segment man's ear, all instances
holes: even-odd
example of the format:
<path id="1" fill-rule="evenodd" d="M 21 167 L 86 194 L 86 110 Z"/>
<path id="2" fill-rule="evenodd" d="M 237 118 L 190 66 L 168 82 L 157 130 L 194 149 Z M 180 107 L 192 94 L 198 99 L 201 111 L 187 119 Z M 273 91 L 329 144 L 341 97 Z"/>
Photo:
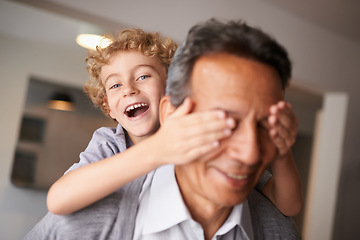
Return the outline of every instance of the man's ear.
<path id="1" fill-rule="evenodd" d="M 176 107 L 171 104 L 170 100 L 170 96 L 165 96 L 161 98 L 159 106 L 159 120 L 161 125 L 168 117 L 172 115 L 172 114 L 176 109 Z"/>

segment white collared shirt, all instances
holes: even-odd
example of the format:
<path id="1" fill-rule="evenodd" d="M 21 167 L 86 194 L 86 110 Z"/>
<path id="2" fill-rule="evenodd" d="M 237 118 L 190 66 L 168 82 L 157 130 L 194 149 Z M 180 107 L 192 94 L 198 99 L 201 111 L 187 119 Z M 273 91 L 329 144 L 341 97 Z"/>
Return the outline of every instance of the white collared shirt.
<path id="1" fill-rule="evenodd" d="M 134 236 L 134 240 L 157 240 L 161 239 L 182 240 L 187 239 L 196 240 L 200 240 L 204 239 L 204 234 L 201 225 L 193 220 L 183 200 L 176 181 L 173 165 L 165 165 L 149 173 L 145 182 L 139 198 L 139 208 L 137 216 Z M 217 232 L 212 239 L 217 239 L 217 236 L 221 236 L 231 231 L 236 235 L 236 238 L 225 238 L 228 239 L 253 239 L 253 234 L 249 209 L 247 201 L 235 206 L 227 220 Z"/>

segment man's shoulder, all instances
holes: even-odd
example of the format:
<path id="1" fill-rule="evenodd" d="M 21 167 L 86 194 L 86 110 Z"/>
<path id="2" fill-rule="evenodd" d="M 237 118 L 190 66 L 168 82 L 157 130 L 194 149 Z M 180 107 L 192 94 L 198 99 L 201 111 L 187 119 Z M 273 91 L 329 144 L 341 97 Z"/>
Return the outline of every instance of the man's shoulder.
<path id="1" fill-rule="evenodd" d="M 101 239 L 106 240 L 126 238 L 124 239 L 131 239 L 135 225 L 135 219 L 138 206 L 138 199 L 145 176 L 136 179 L 115 192 L 93 204 L 83 209 L 71 214 L 64 216 L 56 215 L 49 213 L 25 236 L 24 240 L 74 239 Z"/>
<path id="2" fill-rule="evenodd" d="M 266 198 L 263 194 L 256 190 L 253 190 L 248 198 L 248 202 L 250 210 L 251 218 L 255 239 L 290 239 L 288 240 L 297 239 L 301 239 L 300 235 L 292 218 L 284 215 L 276 208 L 271 201 Z"/>

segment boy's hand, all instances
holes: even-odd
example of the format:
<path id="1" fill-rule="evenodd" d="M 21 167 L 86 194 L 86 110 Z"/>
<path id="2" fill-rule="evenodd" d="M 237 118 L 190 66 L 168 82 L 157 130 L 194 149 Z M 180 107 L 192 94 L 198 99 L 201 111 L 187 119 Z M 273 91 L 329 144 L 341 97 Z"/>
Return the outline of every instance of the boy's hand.
<path id="1" fill-rule="evenodd" d="M 197 159 L 205 154 L 215 150 L 220 145 L 219 141 L 231 135 L 232 131 L 231 130 L 235 125 L 235 121 L 231 118 L 226 117 L 226 114 L 222 111 L 212 111 L 191 113 L 194 104 L 187 98 L 182 105 L 178 107 L 172 115 L 168 117 L 154 136 L 159 145 L 156 150 L 162 164 L 184 164 Z"/>
<path id="2" fill-rule="evenodd" d="M 298 129 L 298 122 L 290 103 L 283 101 L 279 101 L 278 103 L 271 106 L 270 109 L 270 116 L 268 117 L 269 131 L 270 136 L 275 145 L 278 149 L 279 154 L 278 156 L 279 158 L 285 156 L 289 151 L 295 142 L 296 137 Z"/>

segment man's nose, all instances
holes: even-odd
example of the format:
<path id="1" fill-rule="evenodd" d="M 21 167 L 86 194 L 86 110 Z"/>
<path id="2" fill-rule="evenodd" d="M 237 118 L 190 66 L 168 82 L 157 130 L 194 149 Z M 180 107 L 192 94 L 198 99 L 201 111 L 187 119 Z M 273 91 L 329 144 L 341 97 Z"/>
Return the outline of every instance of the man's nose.
<path id="1" fill-rule="evenodd" d="M 125 97 L 138 94 L 139 92 L 139 90 L 133 83 L 129 83 L 123 86 L 123 92 L 122 90 L 123 96 L 124 97 Z"/>
<path id="2" fill-rule="evenodd" d="M 248 166 L 252 166 L 257 164 L 260 160 L 260 149 L 257 128 L 255 122 L 250 124 L 239 124 L 236 130 L 235 129 L 233 134 L 228 141 L 229 141 L 229 144 L 227 152 L 232 159 L 239 161 L 243 164 Z"/>

